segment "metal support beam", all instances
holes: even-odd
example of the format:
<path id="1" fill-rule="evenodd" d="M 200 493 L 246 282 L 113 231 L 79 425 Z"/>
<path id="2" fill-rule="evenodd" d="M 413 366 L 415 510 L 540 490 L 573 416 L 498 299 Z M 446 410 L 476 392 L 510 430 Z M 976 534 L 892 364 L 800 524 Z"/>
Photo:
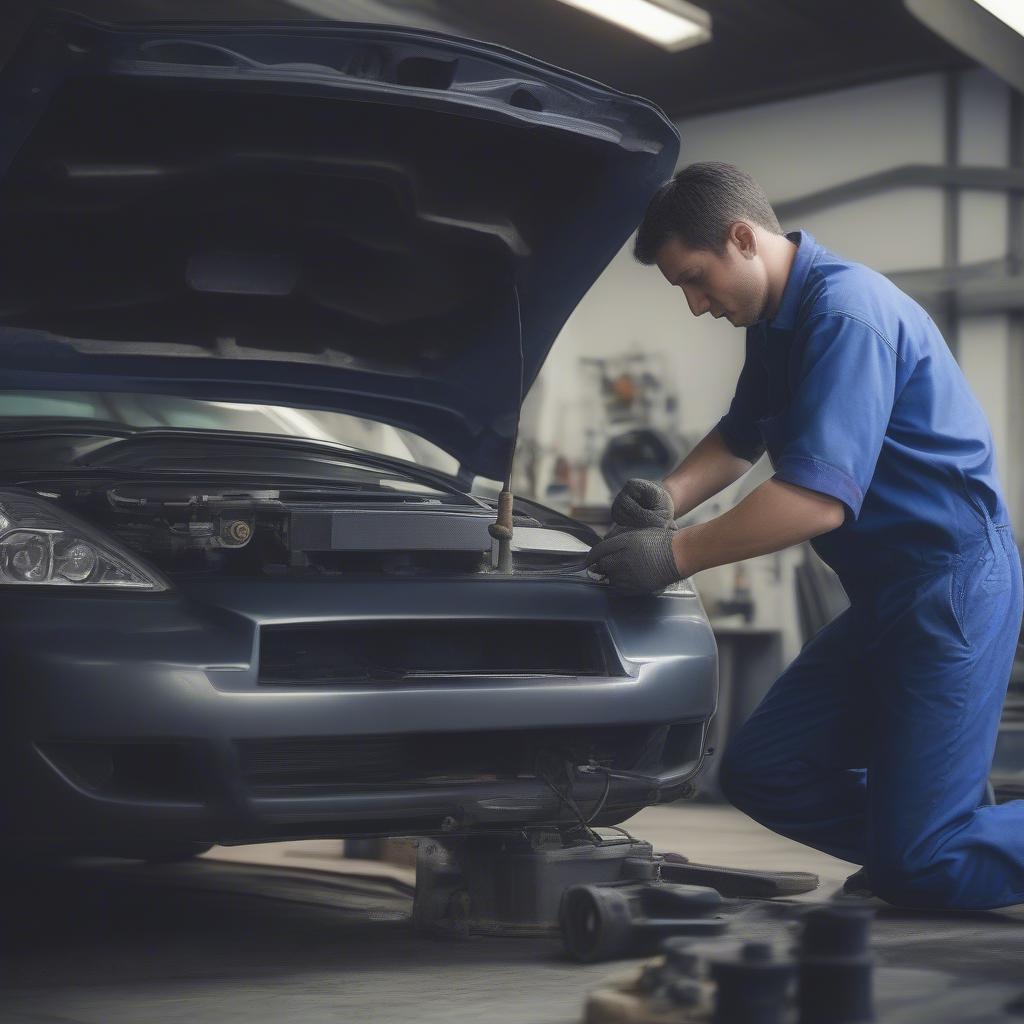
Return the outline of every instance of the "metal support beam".
<path id="1" fill-rule="evenodd" d="M 961 266 L 899 272 L 886 275 L 902 290 L 911 295 L 929 310 L 933 317 L 944 315 L 944 311 L 952 304 L 960 315 L 1008 312 L 1024 310 L 1024 272 L 1013 273 L 1009 258 Z"/>
<path id="2" fill-rule="evenodd" d="M 942 188 L 951 187 L 981 191 L 1002 192 L 1024 195 L 1024 168 L 1004 168 L 977 166 L 948 166 L 921 164 L 909 164 L 854 179 L 792 199 L 772 203 L 781 221 L 788 221 L 851 201 L 902 188 L 923 187 Z"/>
<path id="3" fill-rule="evenodd" d="M 1024 173 L 1024 94 L 1015 90 L 1011 90 L 1009 108 L 1009 160 L 1011 173 L 1020 174 Z M 1011 272 L 1016 273 L 1024 272 L 1024 195 L 1015 191 L 1009 197 L 1008 243 Z"/>
<path id="4" fill-rule="evenodd" d="M 1007 434 L 1011 452 L 1019 453 L 1024 442 L 1024 406 L 1019 397 L 1024 386 L 1024 301 L 1010 313 L 1008 324 L 1008 362 L 1007 385 L 1009 390 Z M 1013 194 L 1008 197 L 1008 271 L 1020 282 L 1021 294 L 1024 295 L 1024 196 Z M 1008 159 L 1011 170 L 1024 170 L 1024 93 L 1011 89 L 1009 102 Z M 1007 476 L 1006 487 L 1011 517 L 1019 529 L 1024 525 L 1024 466 L 1019 458 L 1011 457 L 1007 462 Z"/>
<path id="5" fill-rule="evenodd" d="M 944 105 L 945 120 L 944 137 L 944 156 L 947 169 L 955 171 L 959 165 L 960 142 L 960 75 L 954 70 L 945 76 Z M 948 270 L 954 270 L 959 264 L 960 242 L 960 187 L 951 180 L 944 186 L 943 219 L 943 266 Z M 953 356 L 959 358 L 959 309 L 956 289 L 950 289 L 944 297 L 940 327 Z"/>
<path id="6" fill-rule="evenodd" d="M 900 289 L 914 296 L 936 297 L 946 291 L 968 287 L 977 282 L 1014 276 L 1014 271 L 1007 257 L 973 263 L 899 271 L 886 274 Z"/>

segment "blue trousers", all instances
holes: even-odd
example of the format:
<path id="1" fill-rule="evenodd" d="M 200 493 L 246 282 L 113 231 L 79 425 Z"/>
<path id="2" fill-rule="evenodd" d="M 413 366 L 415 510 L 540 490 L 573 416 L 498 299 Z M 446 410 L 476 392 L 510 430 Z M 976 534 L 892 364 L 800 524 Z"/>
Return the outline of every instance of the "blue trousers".
<path id="1" fill-rule="evenodd" d="M 1024 902 L 1024 800 L 981 807 L 1021 621 L 1022 587 L 1020 560 L 1009 527 L 989 525 L 945 565 L 879 585 L 868 594 L 851 595 L 851 607 L 818 634 L 803 649 L 727 747 L 720 772 L 722 789 L 733 804 L 775 832 L 866 868 L 872 890 L 883 899 L 903 906 L 984 909 Z"/>

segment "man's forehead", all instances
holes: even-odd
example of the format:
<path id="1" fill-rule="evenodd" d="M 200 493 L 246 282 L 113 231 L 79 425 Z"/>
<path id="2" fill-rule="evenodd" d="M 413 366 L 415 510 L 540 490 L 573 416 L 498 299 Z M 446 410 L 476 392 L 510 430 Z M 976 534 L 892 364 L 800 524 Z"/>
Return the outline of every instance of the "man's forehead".
<path id="1" fill-rule="evenodd" d="M 665 276 L 671 278 L 690 270 L 699 269 L 710 254 L 703 250 L 690 248 L 680 239 L 673 236 L 666 241 L 657 252 L 656 259 L 657 264 Z"/>

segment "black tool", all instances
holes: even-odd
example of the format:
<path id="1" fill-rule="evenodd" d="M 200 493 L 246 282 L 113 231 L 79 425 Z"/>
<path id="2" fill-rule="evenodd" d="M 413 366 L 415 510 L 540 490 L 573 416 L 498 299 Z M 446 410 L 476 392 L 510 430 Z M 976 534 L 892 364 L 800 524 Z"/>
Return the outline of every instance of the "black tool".
<path id="1" fill-rule="evenodd" d="M 799 961 L 799 1024 L 855 1024 L 874 1020 L 872 989 L 873 960 L 869 951 L 870 930 L 874 911 L 869 907 L 837 906 L 817 909 L 807 914 L 800 942 Z"/>
<path id="2" fill-rule="evenodd" d="M 771 945 L 761 942 L 749 942 L 744 945 L 737 956 L 711 961 L 710 970 L 716 985 L 713 1024 L 781 1024 L 788 1012 L 788 991 L 796 971 L 795 963 L 791 959 L 776 958 Z"/>
<path id="3" fill-rule="evenodd" d="M 731 868 L 691 863 L 682 855 L 670 852 L 661 852 L 656 855 L 661 858 L 660 874 L 665 881 L 690 885 L 711 887 L 727 898 L 769 898 L 806 893 L 817 889 L 820 883 L 817 875 L 806 872 L 778 872 Z"/>
<path id="4" fill-rule="evenodd" d="M 721 896 L 714 890 L 709 888 L 642 880 L 600 884 L 583 884 L 570 886 L 563 895 L 560 906 L 559 923 L 566 953 L 579 961 L 590 962 L 628 956 L 641 956 L 655 951 L 662 939 L 673 935 L 706 936 L 721 934 L 728 925 L 723 918 L 709 916 L 721 903 Z"/>

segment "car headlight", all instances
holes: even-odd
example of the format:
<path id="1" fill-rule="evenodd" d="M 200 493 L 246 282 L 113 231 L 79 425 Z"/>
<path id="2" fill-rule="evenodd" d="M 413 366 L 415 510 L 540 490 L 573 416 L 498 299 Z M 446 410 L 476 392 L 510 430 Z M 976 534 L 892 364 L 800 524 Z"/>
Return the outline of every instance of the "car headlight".
<path id="1" fill-rule="evenodd" d="M 80 586 L 157 591 L 167 590 L 169 585 L 151 569 L 145 568 L 130 554 L 66 511 L 42 499 L 15 491 L 0 490 L 0 584 Z"/>

